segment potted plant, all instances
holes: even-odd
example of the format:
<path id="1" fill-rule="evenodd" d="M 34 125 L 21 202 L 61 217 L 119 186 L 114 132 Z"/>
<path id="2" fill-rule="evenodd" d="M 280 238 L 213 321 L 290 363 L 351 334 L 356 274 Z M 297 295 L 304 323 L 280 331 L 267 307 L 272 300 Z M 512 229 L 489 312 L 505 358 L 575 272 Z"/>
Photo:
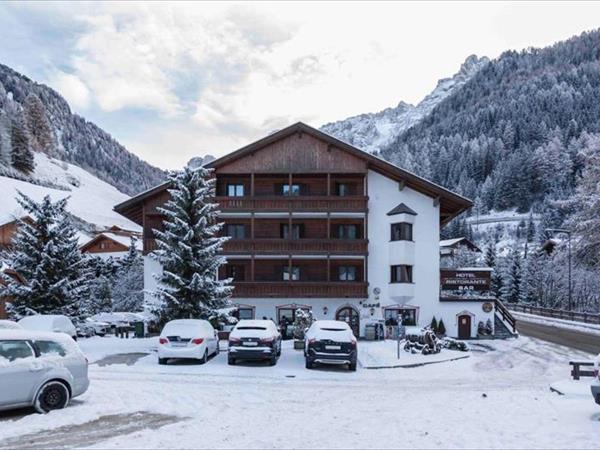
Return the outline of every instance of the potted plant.
<path id="1" fill-rule="evenodd" d="M 300 350 L 304 349 L 304 343 L 305 331 L 309 328 L 313 321 L 312 311 L 307 311 L 299 308 L 295 312 L 295 319 L 293 325 L 294 349 Z"/>

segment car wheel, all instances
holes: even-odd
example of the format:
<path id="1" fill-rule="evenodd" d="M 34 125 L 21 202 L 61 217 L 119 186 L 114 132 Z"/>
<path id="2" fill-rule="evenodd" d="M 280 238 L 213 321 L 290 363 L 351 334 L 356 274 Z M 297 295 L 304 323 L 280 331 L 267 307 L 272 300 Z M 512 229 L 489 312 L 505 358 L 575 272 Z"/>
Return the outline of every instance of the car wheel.
<path id="1" fill-rule="evenodd" d="M 70 395 L 68 387 L 63 382 L 57 381 L 51 381 L 42 386 L 35 399 L 34 405 L 37 412 L 42 413 L 46 413 L 52 410 L 65 408 L 68 404 L 70 399 Z"/>
<path id="2" fill-rule="evenodd" d="M 201 364 L 206 364 L 208 360 L 208 349 L 206 349 L 202 358 L 200 361 Z"/>
<path id="3" fill-rule="evenodd" d="M 236 363 L 235 359 L 231 357 L 228 357 L 228 365 L 235 365 Z"/>
<path id="4" fill-rule="evenodd" d="M 167 358 L 159 358 L 158 361 L 159 365 L 166 365 L 167 363 Z"/>
<path id="5" fill-rule="evenodd" d="M 313 368 L 314 364 L 310 358 L 306 358 L 305 363 L 306 370 L 307 369 L 311 369 Z"/>
<path id="6" fill-rule="evenodd" d="M 275 353 L 269 360 L 269 365 L 271 366 L 275 366 L 277 363 L 277 356 Z"/>
<path id="7" fill-rule="evenodd" d="M 356 361 L 355 361 L 349 364 L 349 370 L 352 371 L 356 371 L 357 365 Z"/>

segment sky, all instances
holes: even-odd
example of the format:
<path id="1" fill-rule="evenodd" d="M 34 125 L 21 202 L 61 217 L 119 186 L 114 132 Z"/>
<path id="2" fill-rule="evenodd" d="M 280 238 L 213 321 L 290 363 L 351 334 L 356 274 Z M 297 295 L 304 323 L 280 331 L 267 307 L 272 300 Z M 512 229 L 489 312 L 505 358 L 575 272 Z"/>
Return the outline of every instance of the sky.
<path id="1" fill-rule="evenodd" d="M 317 127 L 328 122 L 397 105 L 401 101 L 416 104 L 435 87 L 439 79 L 452 76 L 470 54 L 497 58 L 504 50 L 546 46 L 600 26 L 600 3 L 584 2 L 441 2 L 347 2 L 265 3 L 119 2 L 96 3 L 0 2 L 0 61 L 34 80 L 51 86 L 65 97 L 75 112 L 96 123 L 139 157 L 164 169 L 180 168 L 193 156 L 220 156 L 299 120 Z"/>

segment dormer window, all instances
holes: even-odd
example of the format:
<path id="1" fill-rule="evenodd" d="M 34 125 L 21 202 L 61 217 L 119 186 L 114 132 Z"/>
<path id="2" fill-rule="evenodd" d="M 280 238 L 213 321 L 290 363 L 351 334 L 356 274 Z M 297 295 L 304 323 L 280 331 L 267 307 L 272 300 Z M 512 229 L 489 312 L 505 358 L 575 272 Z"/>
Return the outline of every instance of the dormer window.
<path id="1" fill-rule="evenodd" d="M 405 222 L 395 223 L 391 225 L 391 241 L 413 241 L 413 231 L 412 229 L 413 225 Z"/>

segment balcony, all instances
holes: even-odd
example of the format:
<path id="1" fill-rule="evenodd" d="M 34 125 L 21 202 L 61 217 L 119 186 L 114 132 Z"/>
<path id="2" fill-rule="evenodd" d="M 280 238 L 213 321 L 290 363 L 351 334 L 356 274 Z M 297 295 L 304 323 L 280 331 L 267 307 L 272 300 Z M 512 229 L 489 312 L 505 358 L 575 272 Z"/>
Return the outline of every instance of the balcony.
<path id="1" fill-rule="evenodd" d="M 235 288 L 233 294 L 233 298 L 266 298 L 270 297 L 285 298 L 368 298 L 367 288 L 368 284 L 364 282 L 325 282 L 281 281 L 279 282 L 234 282 Z"/>
<path id="2" fill-rule="evenodd" d="M 273 196 L 237 197 L 217 196 L 215 202 L 219 203 L 221 212 L 324 212 L 366 212 L 368 197 L 364 196 L 345 196 L 341 197 L 333 196 L 295 196 L 297 197 Z"/>
<path id="3" fill-rule="evenodd" d="M 363 239 L 293 239 L 289 240 L 283 239 L 233 239 L 226 242 L 224 246 L 224 254 L 248 254 L 252 253 L 261 254 L 324 254 L 347 255 L 362 255 L 367 254 L 368 248 L 368 241 Z"/>

